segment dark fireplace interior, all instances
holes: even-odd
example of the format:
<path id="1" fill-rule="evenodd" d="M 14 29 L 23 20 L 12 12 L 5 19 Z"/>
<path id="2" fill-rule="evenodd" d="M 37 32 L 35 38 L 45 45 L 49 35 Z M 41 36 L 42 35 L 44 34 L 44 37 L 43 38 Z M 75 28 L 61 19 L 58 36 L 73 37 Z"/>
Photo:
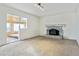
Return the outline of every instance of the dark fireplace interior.
<path id="1" fill-rule="evenodd" d="M 57 35 L 58 37 L 59 33 L 59 30 L 55 29 L 50 29 L 49 31 L 49 35 Z"/>

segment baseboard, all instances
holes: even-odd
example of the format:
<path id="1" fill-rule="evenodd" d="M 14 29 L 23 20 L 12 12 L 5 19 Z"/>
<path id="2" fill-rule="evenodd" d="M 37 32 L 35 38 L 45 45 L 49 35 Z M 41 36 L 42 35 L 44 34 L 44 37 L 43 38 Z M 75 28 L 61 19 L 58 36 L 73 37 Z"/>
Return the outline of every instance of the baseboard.
<path id="1" fill-rule="evenodd" d="M 21 40 L 21 41 L 31 39 L 39 37 L 42 37 L 39 35 L 31 37 L 30 38 L 22 39 Z"/>
<path id="2" fill-rule="evenodd" d="M 21 41 L 29 39 L 31 39 L 36 38 L 41 36 L 39 35 L 36 36 L 25 39 L 20 40 L 16 41 L 15 42 Z M 11 42 L 9 43 L 1 44 L 0 47 L 7 45 L 11 43 L 15 43 L 13 42 Z"/>
<path id="3" fill-rule="evenodd" d="M 20 41 L 22 40 L 18 40 L 13 42 L 7 43 L 0 45 L 0 47 L 13 43 Z"/>

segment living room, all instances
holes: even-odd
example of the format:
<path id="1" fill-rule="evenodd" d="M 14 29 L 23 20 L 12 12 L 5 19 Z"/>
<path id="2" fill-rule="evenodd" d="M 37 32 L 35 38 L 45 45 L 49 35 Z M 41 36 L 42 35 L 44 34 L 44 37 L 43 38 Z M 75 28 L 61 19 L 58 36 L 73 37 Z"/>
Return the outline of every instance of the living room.
<path id="1" fill-rule="evenodd" d="M 1 21 L 0 30 L 1 28 L 0 33 L 1 31 L 0 36 L 0 44 L 2 51 L 1 49 L 0 52 L 1 52 L 0 55 L 78 55 L 79 55 L 78 47 L 79 41 L 79 30 L 78 32 L 79 28 L 78 26 L 79 24 L 79 19 L 78 21 L 79 17 L 78 18 L 79 14 L 79 4 L 77 3 L 2 3 L 4 4 L 0 4 L 0 23 Z M 15 41 L 14 39 L 12 40 L 13 42 L 11 42 L 7 43 L 7 25 L 6 27 L 7 21 L 7 16 L 8 14 L 12 15 L 17 16 L 19 17 L 17 22 L 15 22 L 19 24 L 18 27 L 19 29 L 18 31 L 19 35 L 19 39 Z M 15 48 L 16 51 L 12 50 L 11 52 L 10 50 L 10 54 L 6 54 L 2 52 L 4 51 L 9 52 L 9 49 L 13 49 L 14 48 L 10 46 L 13 46 L 15 45 L 16 48 L 17 46 L 19 47 L 16 50 Z M 21 50 L 16 53 L 12 53 L 15 52 L 20 48 L 20 47 L 24 47 L 22 49 L 26 48 L 25 49 L 24 52 L 27 50 L 27 51 L 31 51 L 29 52 L 23 53 L 21 54 Z M 23 20 L 22 17 L 24 18 L 28 18 L 26 20 L 26 23 L 21 21 Z M 11 32 L 13 31 L 10 32 L 11 34 L 9 37 L 13 38 L 11 37 L 13 36 L 10 36 L 14 34 L 14 33 Z M 11 23 L 16 23 L 14 22 L 12 20 L 13 18 L 9 19 L 11 20 Z M 34 47 L 35 47 L 36 47 L 38 51 L 33 50 Z M 33 44 L 35 46 L 31 48 L 29 47 Z M 19 45 L 18 41 L 19 42 L 23 43 L 19 46 L 18 45 Z M 57 50 L 55 51 L 56 47 L 57 49 L 59 46 L 59 50 Z M 8 45 L 9 48 L 6 47 L 6 48 L 3 46 L 7 46 L 8 44 L 9 46 Z M 55 48 L 53 51 L 50 49 L 54 48 Z M 68 49 L 68 50 L 64 51 L 65 48 Z M 27 25 L 19 25 L 21 24 L 25 24 L 24 23 Z M 64 43 L 65 45 L 67 47 L 64 47 Z M 68 47 L 72 47 L 69 49 L 68 48 Z M 62 53 L 59 51 L 63 51 Z M 46 41 L 43 40 L 47 39 L 46 40 Z M 1 46 L 2 47 L 4 47 L 2 49 Z M 60 48 L 63 47 L 63 49 Z M 75 52 L 72 52 L 73 50 Z M 76 47 L 74 46 L 77 45 Z M 59 53 L 56 52 L 58 51 Z M 10 38 L 9 40 L 11 40 Z M 11 44 L 13 43 L 13 45 Z M 26 45 L 27 47 L 25 47 Z M 46 47 L 47 45 L 47 49 Z M 52 46 L 52 48 L 50 47 Z M 69 52 L 70 50 L 71 52 Z M 42 40 L 44 41 L 41 41 Z M 28 47 L 28 50 L 27 48 Z"/>

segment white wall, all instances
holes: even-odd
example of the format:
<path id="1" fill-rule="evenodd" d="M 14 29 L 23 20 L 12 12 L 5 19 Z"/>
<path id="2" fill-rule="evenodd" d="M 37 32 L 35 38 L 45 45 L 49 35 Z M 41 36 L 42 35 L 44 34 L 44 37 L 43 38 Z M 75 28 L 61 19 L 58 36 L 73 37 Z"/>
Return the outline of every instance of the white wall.
<path id="1" fill-rule="evenodd" d="M 21 30 L 20 33 L 21 39 L 23 39 L 35 36 L 39 35 L 39 29 L 38 31 L 39 26 L 38 23 L 39 21 L 38 20 L 39 18 L 38 17 L 24 12 L 10 7 L 0 4 L 0 45 L 7 43 L 6 42 L 6 17 L 8 13 L 11 14 L 18 16 L 21 16 L 28 17 L 28 28 L 25 30 Z"/>
<path id="2" fill-rule="evenodd" d="M 79 45 L 79 4 L 78 4 L 75 11 L 76 13 L 76 20 L 75 18 L 76 22 L 76 27 L 75 25 L 76 29 L 76 34 L 75 35 L 78 43 Z"/>
<path id="3" fill-rule="evenodd" d="M 40 23 L 41 23 L 40 26 L 41 27 L 40 30 L 40 35 L 45 35 L 46 33 L 46 25 L 50 25 L 51 23 L 51 25 L 56 24 L 67 24 L 65 25 L 67 26 L 63 27 L 64 33 L 64 37 L 71 39 L 75 39 L 76 38 L 75 33 L 76 35 L 76 29 L 75 25 L 77 25 L 76 22 L 75 18 L 76 19 L 75 15 L 76 16 L 75 12 L 64 12 L 62 13 L 57 14 L 53 15 L 50 15 L 42 17 Z"/>
<path id="4" fill-rule="evenodd" d="M 24 39 L 25 39 L 37 36 L 39 35 L 39 22 L 38 18 L 37 18 L 33 16 L 29 16 L 28 20 L 27 23 L 28 21 L 27 25 L 27 29 L 21 30 L 21 35 L 20 33 L 21 40 Z"/>
<path id="5" fill-rule="evenodd" d="M 6 24 L 5 17 L 6 19 L 5 15 L 5 11 L 3 11 L 4 9 L 1 5 L 0 8 L 0 45 L 7 43 L 6 42 L 6 33 L 5 35 L 6 29 L 6 25 L 5 27 Z"/>

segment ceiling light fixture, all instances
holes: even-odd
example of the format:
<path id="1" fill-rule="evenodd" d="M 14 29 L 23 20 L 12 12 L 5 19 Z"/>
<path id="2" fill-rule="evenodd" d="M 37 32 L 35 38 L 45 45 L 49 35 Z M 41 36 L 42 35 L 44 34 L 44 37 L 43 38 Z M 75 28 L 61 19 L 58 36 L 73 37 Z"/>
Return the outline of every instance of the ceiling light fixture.
<path id="1" fill-rule="evenodd" d="M 44 8 L 41 3 L 35 3 L 35 6 L 41 10 L 44 11 Z"/>

